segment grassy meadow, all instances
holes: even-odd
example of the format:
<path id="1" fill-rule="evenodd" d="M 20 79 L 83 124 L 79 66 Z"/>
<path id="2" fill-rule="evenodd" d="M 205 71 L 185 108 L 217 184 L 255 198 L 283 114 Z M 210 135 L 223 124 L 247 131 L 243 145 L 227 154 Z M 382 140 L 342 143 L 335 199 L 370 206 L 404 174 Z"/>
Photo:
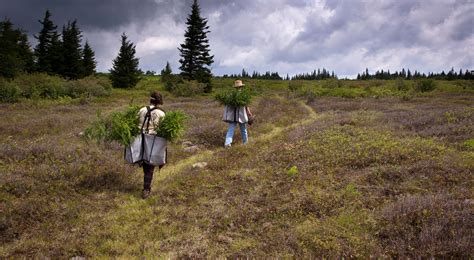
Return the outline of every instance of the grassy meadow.
<path id="1" fill-rule="evenodd" d="M 166 92 L 158 77 L 146 77 L 132 90 L 111 89 L 110 94 L 93 98 L 19 99 L 17 103 L 0 103 L 0 257 L 142 257 L 191 258 L 242 257 L 331 257 L 466 257 L 473 257 L 474 204 L 473 183 L 474 157 L 474 81 L 434 81 L 435 90 L 427 90 L 416 81 L 289 81 L 243 80 L 257 94 L 250 108 L 256 116 L 256 123 L 249 127 L 249 144 L 244 146 L 237 130 L 232 148 L 222 148 L 227 125 L 221 121 L 223 108 L 211 95 L 176 97 Z M 180 109 L 189 115 L 184 138 L 169 146 L 169 162 L 160 172 L 156 170 L 152 186 L 152 196 L 145 200 L 140 198 L 143 181 L 141 168 L 128 165 L 123 161 L 123 148 L 118 144 L 86 143 L 81 133 L 98 115 L 124 109 L 129 103 L 147 105 L 149 90 L 162 90 L 165 110 Z M 232 79 L 214 79 L 215 92 L 232 85 Z M 204 168 L 192 167 L 197 162 L 207 162 Z"/>

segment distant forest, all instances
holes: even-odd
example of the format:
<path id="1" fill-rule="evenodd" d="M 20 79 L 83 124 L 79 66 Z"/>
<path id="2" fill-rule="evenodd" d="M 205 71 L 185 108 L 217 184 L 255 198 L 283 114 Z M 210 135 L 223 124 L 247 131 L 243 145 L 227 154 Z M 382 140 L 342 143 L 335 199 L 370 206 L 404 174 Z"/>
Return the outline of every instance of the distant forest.
<path id="1" fill-rule="evenodd" d="M 385 70 L 377 71 L 373 74 L 369 73 L 368 69 L 361 74 L 356 75 L 358 80 L 382 79 L 380 80 L 401 79 L 412 80 L 428 78 L 432 79 L 445 80 L 456 80 L 461 79 L 470 80 L 474 79 L 474 72 L 467 70 L 463 71 L 461 68 L 458 73 L 454 68 L 447 72 L 443 71 L 440 73 L 435 73 L 431 72 L 427 74 L 419 72 L 415 70 L 413 73 L 409 70 L 402 69 L 400 72 L 396 71 L 391 74 L 390 70 L 384 71 Z"/>
<path id="2" fill-rule="evenodd" d="M 391 74 L 390 70 L 384 71 L 385 70 L 377 71 L 373 74 L 370 74 L 368 68 L 364 72 L 357 75 L 357 80 L 374 80 L 372 79 L 384 80 L 403 79 L 407 80 L 426 79 L 426 78 L 442 80 L 474 80 L 474 71 L 464 70 L 460 69 L 458 73 L 454 68 L 447 72 L 443 71 L 440 73 L 435 73 L 431 72 L 427 74 L 418 72 L 416 70 L 412 73 L 409 68 L 408 70 L 402 69 L 400 72 L 396 71 Z M 225 74 L 221 77 L 226 78 L 269 79 L 274 80 L 315 80 L 338 79 L 338 77 L 334 71 L 330 71 L 324 68 L 318 69 L 308 73 L 297 74 L 291 77 L 287 73 L 286 77 L 282 77 L 276 72 L 268 72 L 261 74 L 255 71 L 250 75 L 244 68 L 240 74 Z"/>

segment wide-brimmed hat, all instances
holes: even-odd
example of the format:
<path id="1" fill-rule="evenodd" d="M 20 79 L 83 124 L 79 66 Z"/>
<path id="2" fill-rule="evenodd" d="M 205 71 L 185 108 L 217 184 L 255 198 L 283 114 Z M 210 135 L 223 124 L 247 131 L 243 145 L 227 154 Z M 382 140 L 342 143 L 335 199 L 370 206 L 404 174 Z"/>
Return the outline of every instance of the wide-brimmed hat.
<path id="1" fill-rule="evenodd" d="M 241 87 L 246 85 L 244 84 L 243 84 L 241 80 L 237 80 L 235 81 L 234 82 L 234 87 L 236 88 Z"/>

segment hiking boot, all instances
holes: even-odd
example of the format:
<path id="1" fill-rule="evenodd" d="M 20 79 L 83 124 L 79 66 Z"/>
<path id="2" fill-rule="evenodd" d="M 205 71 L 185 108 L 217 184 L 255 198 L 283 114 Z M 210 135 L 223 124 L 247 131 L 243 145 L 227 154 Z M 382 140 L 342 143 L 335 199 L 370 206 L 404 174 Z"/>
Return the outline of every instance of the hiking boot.
<path id="1" fill-rule="evenodd" d="M 151 190 L 144 189 L 142 192 L 142 198 L 145 199 L 150 196 L 151 192 Z"/>

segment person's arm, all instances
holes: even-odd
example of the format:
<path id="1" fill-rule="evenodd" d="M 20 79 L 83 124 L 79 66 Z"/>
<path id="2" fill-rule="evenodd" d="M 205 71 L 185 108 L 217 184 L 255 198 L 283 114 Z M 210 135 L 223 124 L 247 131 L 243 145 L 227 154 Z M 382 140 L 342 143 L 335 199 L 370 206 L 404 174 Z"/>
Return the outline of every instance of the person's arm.
<path id="1" fill-rule="evenodd" d="M 246 106 L 245 108 L 248 116 L 253 117 L 253 115 L 250 110 L 249 107 Z"/>

